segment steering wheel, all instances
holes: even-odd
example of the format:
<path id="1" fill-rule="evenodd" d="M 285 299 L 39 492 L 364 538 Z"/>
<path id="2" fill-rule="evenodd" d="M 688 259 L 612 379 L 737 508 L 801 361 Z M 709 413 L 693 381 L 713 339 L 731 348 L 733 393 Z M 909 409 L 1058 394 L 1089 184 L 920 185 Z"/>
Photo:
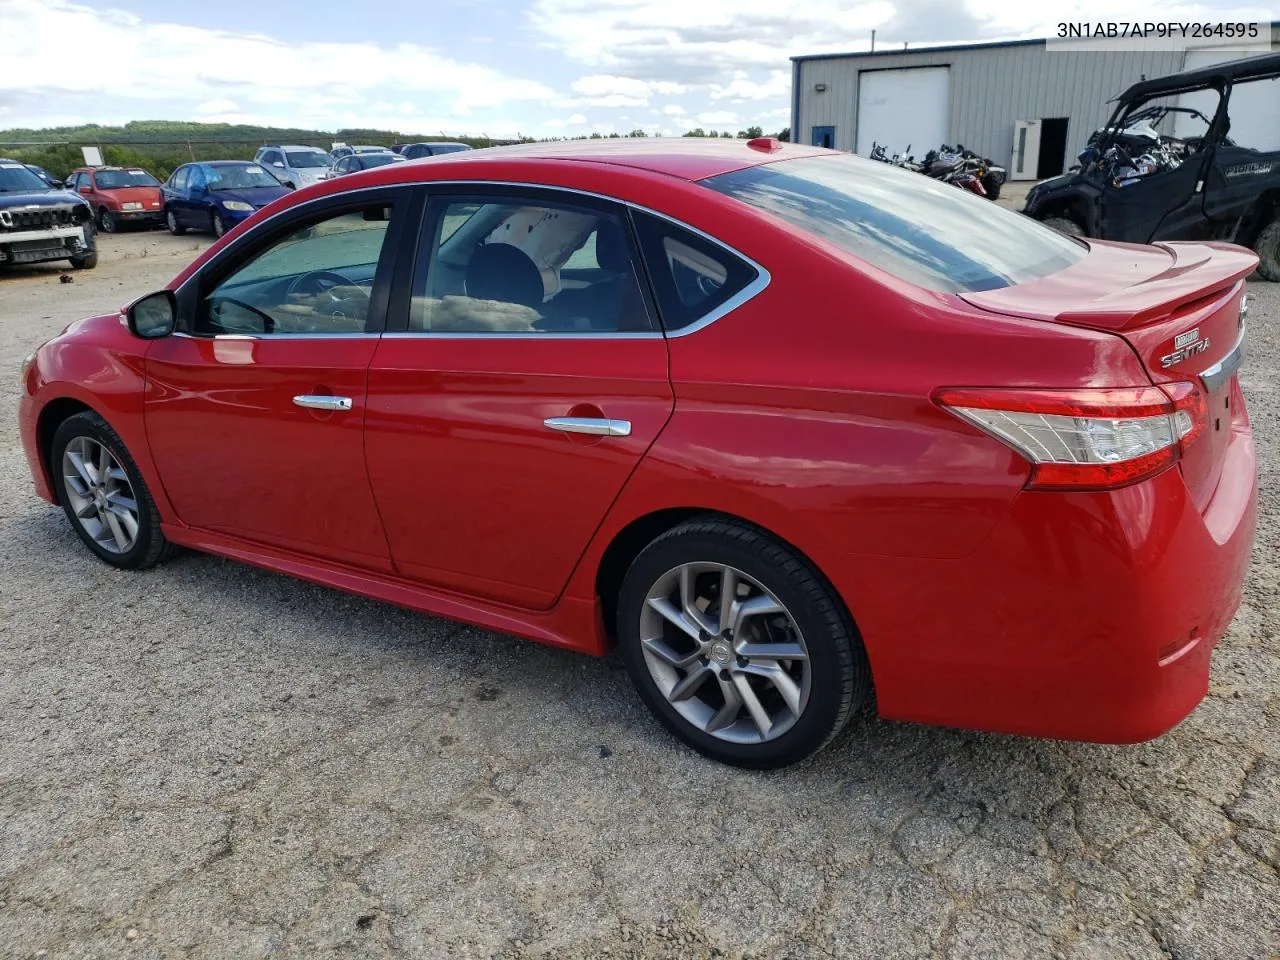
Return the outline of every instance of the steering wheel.
<path id="1" fill-rule="evenodd" d="M 358 320 L 363 324 L 370 302 L 370 295 L 364 290 L 354 285 L 349 279 L 334 271 L 321 269 L 308 272 L 297 277 L 286 290 L 286 301 L 298 297 L 311 297 L 326 298 L 312 306 L 316 313 L 335 320 L 350 319 Z M 341 286 L 348 295 L 337 296 L 332 291 Z"/>

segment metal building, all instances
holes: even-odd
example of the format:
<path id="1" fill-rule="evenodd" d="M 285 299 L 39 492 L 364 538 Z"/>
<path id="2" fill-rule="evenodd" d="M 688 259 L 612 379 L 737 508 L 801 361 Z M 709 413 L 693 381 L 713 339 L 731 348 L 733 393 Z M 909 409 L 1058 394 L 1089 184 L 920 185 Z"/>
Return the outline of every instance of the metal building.
<path id="1" fill-rule="evenodd" d="M 1111 113 L 1110 99 L 1135 82 L 1252 54 L 1203 48 L 1180 51 L 1122 51 L 1070 52 L 1047 49 L 1044 39 L 857 53 L 792 57 L 792 139 L 867 155 L 875 142 L 883 145 L 890 154 L 909 151 L 918 157 L 942 144 L 960 144 L 1009 167 L 1012 179 L 1038 179 L 1062 173 Z M 1280 81 L 1269 81 L 1232 100 L 1232 136 L 1241 144 L 1264 149 L 1280 149 Z M 1272 49 L 1280 49 L 1280 26 L 1272 25 Z M 1213 107 L 1202 100 L 1190 104 L 1202 110 Z"/>

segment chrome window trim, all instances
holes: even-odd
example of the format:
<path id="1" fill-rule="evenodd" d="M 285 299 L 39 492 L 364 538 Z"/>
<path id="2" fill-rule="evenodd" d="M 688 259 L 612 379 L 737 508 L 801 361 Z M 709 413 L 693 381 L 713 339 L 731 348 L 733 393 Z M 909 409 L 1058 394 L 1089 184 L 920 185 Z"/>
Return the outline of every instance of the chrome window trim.
<path id="1" fill-rule="evenodd" d="M 1211 393 L 1216 391 L 1227 383 L 1230 379 L 1240 368 L 1244 360 L 1245 328 L 1242 323 L 1238 338 L 1231 350 L 1219 361 L 1202 371 L 1199 376 L 1206 390 Z"/>
<path id="2" fill-rule="evenodd" d="M 264 341 L 337 340 L 364 338 L 376 338 L 382 336 L 382 332 L 322 333 L 304 333 L 292 334 L 288 333 L 270 334 L 194 334 L 184 331 L 175 331 L 169 336 L 200 341 L 224 341 L 231 340 Z"/>
<path id="3" fill-rule="evenodd" d="M 579 339 L 583 340 L 663 338 L 675 339 L 696 333 L 745 304 L 765 290 L 771 282 L 771 274 L 763 265 L 721 240 L 672 216 L 634 202 L 583 189 L 527 182 L 488 180 L 431 180 L 399 182 L 326 195 L 303 201 L 271 215 L 256 225 L 256 229 L 280 217 L 293 215 L 314 205 L 345 202 L 359 197 L 365 191 L 387 192 L 398 189 L 446 187 L 483 188 L 501 187 L 552 191 L 601 200 L 656 217 L 697 236 L 750 265 L 756 272 L 756 278 L 736 294 L 697 320 L 675 331 L 523 334 L 473 333 L 433 333 L 429 331 L 410 331 L 370 334 L 340 334 L 326 335 L 270 334 L 255 339 L 348 337 L 353 336 L 381 336 L 393 339 L 426 338 L 462 339 Z M 234 252 L 234 244 L 216 254 L 174 291 L 179 294 L 209 268 Z"/>

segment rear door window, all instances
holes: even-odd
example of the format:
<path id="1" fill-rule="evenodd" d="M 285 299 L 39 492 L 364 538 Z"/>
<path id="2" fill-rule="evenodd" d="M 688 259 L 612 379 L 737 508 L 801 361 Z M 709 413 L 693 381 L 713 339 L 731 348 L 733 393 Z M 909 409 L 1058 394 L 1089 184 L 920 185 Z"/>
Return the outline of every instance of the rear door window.
<path id="1" fill-rule="evenodd" d="M 989 290 L 1037 279 L 1069 266 L 1087 254 L 1087 246 L 1033 220 L 959 188 L 890 165 L 847 155 L 799 158 L 761 165 L 702 180 L 704 185 L 756 207 L 802 229 L 899 278 L 928 289 L 949 292 Z"/>
<path id="2" fill-rule="evenodd" d="M 756 267 L 719 244 L 662 218 L 636 210 L 633 215 L 645 260 L 648 266 L 664 327 L 669 331 L 685 328 L 698 321 L 712 319 L 724 312 L 724 308 L 761 275 Z"/>

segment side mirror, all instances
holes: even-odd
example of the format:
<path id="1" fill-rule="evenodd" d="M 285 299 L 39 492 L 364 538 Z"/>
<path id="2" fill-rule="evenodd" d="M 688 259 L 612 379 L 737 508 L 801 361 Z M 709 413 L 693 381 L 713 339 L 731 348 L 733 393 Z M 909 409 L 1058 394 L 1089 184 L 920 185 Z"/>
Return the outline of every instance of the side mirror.
<path id="1" fill-rule="evenodd" d="M 286 179 L 282 181 L 282 185 L 290 189 L 296 189 L 296 184 L 292 180 Z"/>
<path id="2" fill-rule="evenodd" d="M 283 169 L 285 165 L 280 161 L 276 161 L 271 164 L 275 167 Z"/>
<path id="3" fill-rule="evenodd" d="M 173 332 L 176 326 L 177 312 L 176 296 L 170 291 L 163 290 L 144 297 L 134 302 L 127 311 L 127 321 L 130 332 L 142 339 L 157 339 L 167 336 Z"/>

